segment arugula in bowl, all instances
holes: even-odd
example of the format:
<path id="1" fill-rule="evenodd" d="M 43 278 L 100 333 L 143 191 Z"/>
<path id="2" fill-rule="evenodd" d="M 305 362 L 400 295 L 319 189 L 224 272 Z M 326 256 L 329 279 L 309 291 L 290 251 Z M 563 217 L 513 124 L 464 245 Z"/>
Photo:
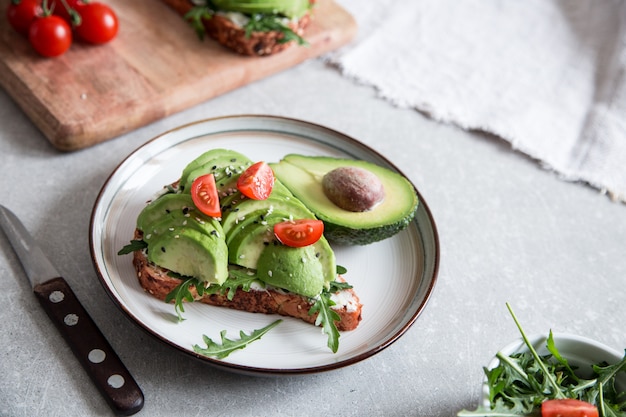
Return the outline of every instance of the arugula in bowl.
<path id="1" fill-rule="evenodd" d="M 593 340 L 573 335 L 549 333 L 547 337 L 543 336 L 527 336 L 508 302 L 507 307 L 521 334 L 521 339 L 509 345 L 497 353 L 493 361 L 484 369 L 485 377 L 483 385 L 484 402 L 474 411 L 462 410 L 456 416 L 485 416 L 494 417 L 580 415 L 609 417 L 626 416 L 626 356 Z M 578 414 L 562 414 L 575 410 Z"/>

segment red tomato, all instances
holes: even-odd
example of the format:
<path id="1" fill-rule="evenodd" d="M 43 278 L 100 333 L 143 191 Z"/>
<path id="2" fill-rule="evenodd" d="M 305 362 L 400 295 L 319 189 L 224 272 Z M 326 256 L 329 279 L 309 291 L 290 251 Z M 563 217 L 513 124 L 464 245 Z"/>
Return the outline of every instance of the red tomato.
<path id="1" fill-rule="evenodd" d="M 274 175 L 270 166 L 262 161 L 254 164 L 245 170 L 240 176 L 237 182 L 237 187 L 240 192 L 249 198 L 257 200 L 265 200 L 270 196 L 274 183 Z"/>
<path id="2" fill-rule="evenodd" d="M 218 194 L 214 174 L 206 174 L 195 179 L 192 184 L 190 192 L 191 192 L 192 199 L 196 207 L 203 213 L 212 217 L 221 217 L 221 212 Z"/>
<path id="3" fill-rule="evenodd" d="M 279 241 L 285 245 L 292 247 L 302 247 L 310 245 L 318 241 L 323 234 L 324 226 L 323 222 L 321 220 L 309 219 L 300 219 L 281 222 L 274 225 L 274 232 Z"/>
<path id="4" fill-rule="evenodd" d="M 29 28 L 35 18 L 42 15 L 41 0 L 12 0 L 7 7 L 6 15 L 9 23 L 17 32 L 25 36 L 28 36 Z"/>
<path id="5" fill-rule="evenodd" d="M 80 24 L 75 25 L 74 29 L 79 38 L 87 42 L 95 44 L 100 44 L 108 42 L 114 38 L 117 34 L 119 26 L 117 15 L 110 7 L 102 3 L 97 2 L 89 3 L 84 3 L 80 2 L 76 4 L 75 9 L 79 14 L 81 19 Z"/>
<path id="6" fill-rule="evenodd" d="M 29 40 L 31 44 L 38 53 L 46 57 L 53 57 L 61 55 L 69 49 L 72 41 L 72 35 L 70 27 L 62 18 L 52 15 L 35 18 L 29 29 Z"/>
<path id="7" fill-rule="evenodd" d="M 542 417 L 598 417 L 599 415 L 598 409 L 593 405 L 589 403 L 575 399 L 551 399 L 553 400 L 548 400 L 542 403 L 541 412 Z"/>

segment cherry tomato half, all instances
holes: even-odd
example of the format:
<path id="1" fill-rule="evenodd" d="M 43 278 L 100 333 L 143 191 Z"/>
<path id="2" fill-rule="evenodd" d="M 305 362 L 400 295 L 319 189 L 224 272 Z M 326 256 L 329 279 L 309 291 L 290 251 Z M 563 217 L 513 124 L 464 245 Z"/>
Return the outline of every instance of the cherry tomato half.
<path id="1" fill-rule="evenodd" d="M 53 15 L 49 15 L 36 18 L 31 25 L 29 29 L 29 40 L 34 49 L 40 54 L 46 57 L 53 57 L 58 56 L 66 52 L 69 48 L 72 42 L 72 35 L 70 27 L 62 18 Z"/>
<path id="2" fill-rule="evenodd" d="M 80 16 L 80 24 L 76 25 L 74 28 L 78 37 L 87 42 L 95 44 L 101 44 L 111 41 L 117 34 L 119 25 L 117 16 L 113 10 L 105 4 L 97 2 L 84 3 L 78 2 L 74 7 L 76 11 Z"/>
<path id="3" fill-rule="evenodd" d="M 260 161 L 247 168 L 240 176 L 237 182 L 237 187 L 240 192 L 249 198 L 257 200 L 265 200 L 270 196 L 274 183 L 274 175 L 272 169 L 266 162 Z"/>
<path id="4" fill-rule="evenodd" d="M 214 174 L 206 174 L 195 179 L 193 182 L 190 190 L 193 202 L 200 211 L 205 214 L 212 217 L 221 217 L 221 212 L 218 194 Z"/>
<path id="5" fill-rule="evenodd" d="M 598 409 L 593 405 L 589 403 L 575 399 L 551 399 L 553 400 L 548 400 L 542 403 L 541 412 L 542 417 L 598 417 L 599 415 Z"/>
<path id="6" fill-rule="evenodd" d="M 294 247 L 302 247 L 310 245 L 318 241 L 321 237 L 323 235 L 324 225 L 321 220 L 309 219 L 300 219 L 281 222 L 274 225 L 274 233 L 280 242 L 287 246 Z"/>
<path id="7" fill-rule="evenodd" d="M 9 24 L 19 33 L 25 36 L 28 36 L 30 26 L 36 17 L 42 15 L 41 0 L 12 0 L 7 7 L 6 14 Z"/>

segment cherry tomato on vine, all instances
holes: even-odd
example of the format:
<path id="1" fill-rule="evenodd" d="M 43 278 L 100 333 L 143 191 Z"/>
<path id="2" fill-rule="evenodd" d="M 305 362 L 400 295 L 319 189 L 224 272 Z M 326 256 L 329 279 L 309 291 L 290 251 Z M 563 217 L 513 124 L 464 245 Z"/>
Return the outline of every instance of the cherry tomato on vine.
<path id="1" fill-rule="evenodd" d="M 238 190 L 247 197 L 256 200 L 265 200 L 270 196 L 274 183 L 274 175 L 270 166 L 265 162 L 261 161 L 254 164 L 245 170 L 238 179 L 237 184 Z"/>
<path id="2" fill-rule="evenodd" d="M 10 25 L 19 33 L 25 36 L 28 36 L 30 26 L 36 17 L 42 15 L 41 0 L 11 0 L 7 8 L 6 13 L 7 19 Z"/>
<path id="3" fill-rule="evenodd" d="M 191 196 L 195 206 L 203 213 L 212 217 L 221 217 L 221 212 L 218 194 L 214 174 L 206 174 L 195 179 L 193 182 L 190 190 Z"/>
<path id="4" fill-rule="evenodd" d="M 114 11 L 107 5 L 99 2 L 93 2 L 87 3 L 77 2 L 75 9 L 80 17 L 80 23 L 74 26 L 74 30 L 79 38 L 87 42 L 95 44 L 100 44 L 108 42 L 114 38 L 117 34 L 119 26 L 118 18 Z"/>
<path id="5" fill-rule="evenodd" d="M 72 42 L 72 33 L 69 25 L 60 17 L 52 15 L 48 15 L 36 18 L 30 26 L 29 31 L 29 40 L 34 49 L 40 54 L 46 57 L 53 57 L 61 55 L 68 50 Z"/>
<path id="6" fill-rule="evenodd" d="M 299 219 L 297 220 L 290 220 L 278 223 L 274 225 L 274 233 L 280 242 L 287 246 L 294 247 L 302 247 L 310 245 L 318 241 L 323 234 L 324 226 L 322 220 L 308 219 Z"/>
<path id="7" fill-rule="evenodd" d="M 559 417 L 563 416 L 572 417 L 598 417 L 599 415 L 598 409 L 593 405 L 589 403 L 575 399 L 553 399 L 542 402 L 541 413 L 542 417 Z"/>
<path id="8" fill-rule="evenodd" d="M 83 2 L 79 0 L 48 0 L 49 7 L 52 11 L 53 14 L 58 16 L 64 19 L 67 23 L 71 25 L 73 24 L 73 20 L 68 9 L 76 9 L 77 5 Z"/>

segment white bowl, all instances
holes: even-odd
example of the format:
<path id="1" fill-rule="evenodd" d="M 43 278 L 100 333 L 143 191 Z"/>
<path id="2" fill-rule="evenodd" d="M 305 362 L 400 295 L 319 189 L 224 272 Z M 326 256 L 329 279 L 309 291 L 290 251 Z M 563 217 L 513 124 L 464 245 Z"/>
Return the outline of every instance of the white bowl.
<path id="1" fill-rule="evenodd" d="M 575 335 L 560 333 L 553 333 L 553 337 L 555 345 L 562 357 L 566 358 L 571 365 L 578 367 L 577 374 L 582 377 L 589 377 L 592 373 L 591 365 L 605 361 L 609 364 L 614 364 L 620 361 L 623 357 L 623 351 L 616 350 L 594 340 L 584 337 Z M 547 335 L 531 335 L 527 338 L 539 355 L 544 355 L 549 353 L 546 347 Z M 515 353 L 524 352 L 529 350 L 521 337 L 500 350 L 501 353 L 508 356 Z M 486 407 L 490 407 L 489 395 L 489 388 L 486 376 L 483 381 L 483 395 L 482 404 Z M 623 373 L 618 376 L 616 381 L 618 387 L 624 390 L 626 386 L 626 374 Z M 499 365 L 499 359 L 496 356 L 487 366 L 488 369 L 493 369 Z"/>

